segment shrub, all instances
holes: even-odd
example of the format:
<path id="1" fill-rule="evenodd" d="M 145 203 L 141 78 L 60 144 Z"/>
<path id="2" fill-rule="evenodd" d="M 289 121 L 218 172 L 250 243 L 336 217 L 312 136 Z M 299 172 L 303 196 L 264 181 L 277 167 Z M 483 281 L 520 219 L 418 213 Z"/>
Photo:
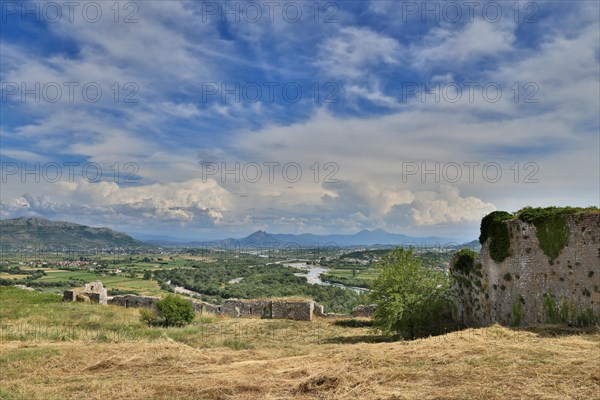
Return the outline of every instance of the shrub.
<path id="1" fill-rule="evenodd" d="M 452 322 L 452 308 L 449 294 L 450 284 L 448 276 L 431 268 L 423 267 L 420 259 L 412 254 L 411 250 L 396 249 L 388 254 L 377 266 L 380 272 L 378 278 L 374 281 L 370 295 L 370 300 L 378 305 L 374 317 L 373 326 L 386 334 L 397 333 L 411 339 L 423 335 L 437 333 L 442 331 L 444 322 Z"/>
<path id="2" fill-rule="evenodd" d="M 107 291 L 107 295 L 110 296 L 126 295 L 127 294 L 139 295 L 139 292 L 131 290 L 123 290 L 115 288 L 112 288 Z"/>
<path id="3" fill-rule="evenodd" d="M 154 310 L 149 309 L 145 308 L 141 308 L 139 311 L 140 316 L 140 320 L 150 326 L 159 324 L 157 312 Z"/>
<path id="4" fill-rule="evenodd" d="M 580 313 L 577 317 L 577 324 L 578 326 L 589 327 L 597 325 L 599 323 L 599 319 L 598 317 L 594 312 L 592 308 L 587 308 L 587 309 Z"/>
<path id="5" fill-rule="evenodd" d="M 149 325 L 161 325 L 165 327 L 176 326 L 182 326 L 191 323 L 195 317 L 195 313 L 191 302 L 175 295 L 170 294 L 155 303 L 156 310 L 140 309 L 140 319 Z"/>

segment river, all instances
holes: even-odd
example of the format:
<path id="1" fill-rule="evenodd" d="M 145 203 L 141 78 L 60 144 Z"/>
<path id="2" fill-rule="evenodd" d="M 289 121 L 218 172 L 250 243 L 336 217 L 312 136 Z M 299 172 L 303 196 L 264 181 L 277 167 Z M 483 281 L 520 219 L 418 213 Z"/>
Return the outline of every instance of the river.
<path id="1" fill-rule="evenodd" d="M 291 267 L 302 270 L 308 272 L 303 272 L 295 273 L 294 276 L 306 277 L 308 283 L 326 286 L 333 286 L 352 290 L 358 293 L 368 292 L 369 290 L 365 288 L 350 286 L 337 283 L 332 283 L 320 280 L 320 276 L 321 274 L 329 271 L 329 269 L 321 266 L 309 265 L 303 262 L 298 262 L 296 263 L 282 263 L 283 265 Z"/>

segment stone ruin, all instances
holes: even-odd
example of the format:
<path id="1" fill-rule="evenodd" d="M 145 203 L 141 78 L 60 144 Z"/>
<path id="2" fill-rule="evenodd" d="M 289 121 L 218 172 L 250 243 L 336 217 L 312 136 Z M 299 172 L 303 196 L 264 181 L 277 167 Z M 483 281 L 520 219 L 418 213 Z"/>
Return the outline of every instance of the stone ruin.
<path id="1" fill-rule="evenodd" d="M 469 269 L 459 268 L 453 262 L 450 271 L 456 279 L 455 288 L 458 294 L 458 320 L 468 326 L 485 326 L 496 322 L 505 325 L 515 324 L 515 309 L 520 315 L 520 324 L 525 325 L 545 322 L 544 304 L 548 297 L 558 304 L 569 304 L 579 312 L 591 309 L 595 315 L 600 316 L 600 212 L 565 215 L 565 221 L 568 227 L 568 244 L 562 248 L 555 259 L 550 259 L 543 251 L 538 240 L 536 226 L 518 219 L 512 219 L 502 222 L 508 228 L 509 240 L 509 255 L 501 262 L 496 261 L 491 257 L 490 245 L 493 238 L 489 238 L 483 243 L 481 251 Z"/>
<path id="2" fill-rule="evenodd" d="M 127 308 L 139 308 L 141 307 L 150 308 L 154 307 L 155 302 L 159 300 L 159 297 L 148 296 L 144 296 L 129 294 L 125 295 L 122 295 L 110 297 L 108 300 L 108 304 L 115 305 Z"/>
<path id="3" fill-rule="evenodd" d="M 279 319 L 303 320 L 308 321 L 312 320 L 316 302 L 306 300 L 265 300 L 227 299 L 221 306 L 205 302 L 190 300 L 195 311 L 201 314 L 206 313 L 221 315 L 227 315 L 234 318 L 245 317 L 254 317 Z M 63 301 L 68 302 L 76 301 L 81 302 L 116 305 L 127 308 L 152 308 L 160 298 L 151 296 L 145 296 L 129 294 L 109 297 L 102 283 L 99 281 L 86 284 L 83 288 L 79 288 L 63 291 Z"/>
<path id="4" fill-rule="evenodd" d="M 372 318 L 376 310 L 377 306 L 376 304 L 372 304 L 368 305 L 359 305 L 353 308 L 351 313 L 352 317 L 363 317 Z"/>
<path id="5" fill-rule="evenodd" d="M 315 302 L 308 300 L 277 300 L 259 299 L 255 300 L 239 299 L 228 299 L 221 305 L 216 305 L 204 302 L 191 301 L 195 309 L 202 314 L 204 312 L 220 315 L 227 315 L 235 318 L 242 317 L 257 317 L 271 319 L 285 319 L 311 321 L 315 307 Z"/>
<path id="6" fill-rule="evenodd" d="M 311 300 L 293 299 L 226 299 L 222 305 L 217 305 L 201 301 L 189 300 L 192 304 L 195 311 L 201 314 L 207 313 L 218 315 L 226 315 L 234 318 L 247 317 L 255 317 L 269 319 L 285 319 L 303 321 L 311 321 L 314 317 L 329 318 L 350 317 L 346 314 L 324 313 L 323 306 Z M 129 308 L 153 308 L 159 297 L 135 295 L 131 294 L 114 296 L 110 297 L 106 295 L 106 290 L 100 281 L 87 284 L 82 288 L 63 291 L 63 301 L 76 301 L 114 305 Z M 371 317 L 374 310 L 375 305 L 358 306 L 353 309 L 352 316 Z"/>
<path id="7" fill-rule="evenodd" d="M 96 303 L 104 305 L 108 304 L 108 297 L 107 292 L 103 285 L 102 281 L 97 281 L 85 284 L 83 288 L 79 288 L 63 291 L 63 301 L 69 302 L 73 301 L 82 302 L 92 303 Z"/>
<path id="8" fill-rule="evenodd" d="M 314 315 L 321 318 L 346 318 L 350 316 L 348 314 L 332 313 L 325 313 L 324 310 L 324 306 L 315 302 L 314 309 Z"/>
<path id="9" fill-rule="evenodd" d="M 272 301 L 272 313 L 271 318 L 278 319 L 284 319 L 297 320 L 312 321 L 315 303 L 314 301 L 285 301 Z"/>

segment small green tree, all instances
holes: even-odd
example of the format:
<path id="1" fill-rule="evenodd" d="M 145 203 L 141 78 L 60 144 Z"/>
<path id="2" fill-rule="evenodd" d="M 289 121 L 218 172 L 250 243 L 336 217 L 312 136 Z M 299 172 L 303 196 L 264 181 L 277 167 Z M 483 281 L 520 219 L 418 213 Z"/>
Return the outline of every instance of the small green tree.
<path id="1" fill-rule="evenodd" d="M 148 270 L 144 272 L 143 279 L 146 280 L 150 280 L 152 277 L 152 272 Z"/>
<path id="2" fill-rule="evenodd" d="M 156 302 L 156 307 L 159 319 L 162 321 L 162 325 L 166 327 L 171 326 L 176 326 L 185 325 L 191 323 L 195 317 L 195 313 L 191 302 L 175 295 L 169 294 L 164 298 Z"/>
<path id="3" fill-rule="evenodd" d="M 420 259 L 413 254 L 411 250 L 396 249 L 387 255 L 377 266 L 380 273 L 372 286 L 371 301 L 378 305 L 374 317 L 374 327 L 387 334 L 398 333 L 411 339 L 429 333 L 436 333 L 441 330 L 443 324 L 452 321 L 452 306 L 449 295 L 450 285 L 449 277 L 445 273 L 423 266 Z"/>

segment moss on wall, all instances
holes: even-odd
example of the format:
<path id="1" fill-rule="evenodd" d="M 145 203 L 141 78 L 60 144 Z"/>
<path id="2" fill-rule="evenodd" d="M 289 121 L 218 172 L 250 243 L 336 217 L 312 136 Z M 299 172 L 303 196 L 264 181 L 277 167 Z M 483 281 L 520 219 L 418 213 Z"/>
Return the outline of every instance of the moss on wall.
<path id="1" fill-rule="evenodd" d="M 501 262 L 510 255 L 510 238 L 507 224 L 503 222 L 514 218 L 512 214 L 502 211 L 495 211 L 484 217 L 481 222 L 481 227 L 479 240 L 482 245 L 489 239 L 490 239 L 489 249 L 491 258 L 497 262 Z"/>
<path id="2" fill-rule="evenodd" d="M 525 207 L 516 213 L 516 217 L 525 222 L 532 224 L 536 227 L 536 235 L 541 248 L 544 253 L 549 259 L 551 264 L 558 256 L 561 250 L 568 245 L 570 233 L 566 218 L 567 215 L 579 214 L 586 212 L 594 212 L 599 210 L 595 207 L 585 208 L 563 207 L 555 207 L 537 208 Z"/>
<path id="3" fill-rule="evenodd" d="M 456 253 L 454 262 L 453 263 L 453 267 L 458 271 L 466 275 L 474 271 L 474 264 L 475 260 L 478 255 L 478 253 L 472 250 L 465 248 L 463 248 Z"/>
<path id="4" fill-rule="evenodd" d="M 513 214 L 503 211 L 496 211 L 489 214 L 482 219 L 479 241 L 482 245 L 490 238 L 489 250 L 491 258 L 497 262 L 501 262 L 510 255 L 510 238 L 509 231 L 506 221 L 517 218 L 536 227 L 536 234 L 540 247 L 551 263 L 557 258 L 561 250 L 568 245 L 570 232 L 566 219 L 567 215 L 583 214 L 591 212 L 596 213 L 600 211 L 597 207 L 580 208 L 576 207 L 554 207 L 538 208 L 526 207 Z"/>

